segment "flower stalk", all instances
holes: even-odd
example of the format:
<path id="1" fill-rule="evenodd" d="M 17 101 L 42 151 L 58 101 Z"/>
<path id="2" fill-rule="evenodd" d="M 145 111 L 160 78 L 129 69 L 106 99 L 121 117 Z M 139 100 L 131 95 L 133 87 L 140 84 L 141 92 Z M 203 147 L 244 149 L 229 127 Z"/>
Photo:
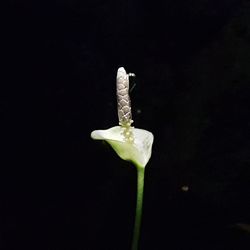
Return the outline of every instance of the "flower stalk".
<path id="1" fill-rule="evenodd" d="M 136 209 L 135 220 L 134 224 L 134 228 L 132 244 L 132 250 L 137 250 L 138 248 L 140 236 L 141 223 L 142 213 L 143 202 L 144 184 L 144 180 L 145 168 L 143 168 L 137 167 L 137 190 Z"/>

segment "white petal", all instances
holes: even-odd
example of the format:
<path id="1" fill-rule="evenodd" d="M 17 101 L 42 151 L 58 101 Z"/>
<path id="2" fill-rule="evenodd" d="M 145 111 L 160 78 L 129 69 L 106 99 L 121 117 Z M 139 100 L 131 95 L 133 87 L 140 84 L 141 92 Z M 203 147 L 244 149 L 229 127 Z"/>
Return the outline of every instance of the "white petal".
<path id="1" fill-rule="evenodd" d="M 91 133 L 91 138 L 98 140 L 103 140 L 107 141 L 121 158 L 125 160 L 133 162 L 137 167 L 145 167 L 149 160 L 151 156 L 153 140 L 153 134 L 146 130 L 134 128 L 131 128 L 133 132 L 134 138 L 133 142 L 126 141 L 123 134 L 124 129 L 120 126 L 116 126 L 106 130 L 96 130 Z"/>
<path id="2" fill-rule="evenodd" d="M 111 140 L 120 141 L 124 141 L 124 139 L 122 133 L 123 130 L 122 130 L 121 126 L 116 126 L 109 129 L 103 130 L 96 130 L 91 133 L 91 138 L 97 140 Z"/>

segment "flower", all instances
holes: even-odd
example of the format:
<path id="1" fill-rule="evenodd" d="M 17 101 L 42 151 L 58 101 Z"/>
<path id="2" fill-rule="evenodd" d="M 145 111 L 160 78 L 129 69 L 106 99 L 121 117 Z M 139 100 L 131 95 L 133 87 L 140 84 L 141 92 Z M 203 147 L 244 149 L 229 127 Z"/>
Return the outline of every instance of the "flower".
<path id="1" fill-rule="evenodd" d="M 135 164 L 135 166 L 140 168 L 144 168 L 148 162 L 151 156 L 153 140 L 153 134 L 149 131 L 132 127 L 115 126 L 105 130 L 96 130 L 91 133 L 91 138 L 98 140 L 103 140 L 110 144 L 112 148 L 113 148 L 120 158 L 127 161 L 130 161 Z"/>
<path id="2" fill-rule="evenodd" d="M 116 84 L 117 88 L 117 97 L 119 125 L 106 130 L 96 130 L 91 133 L 91 138 L 98 140 L 103 140 L 109 143 L 119 156 L 124 160 L 130 161 L 134 163 L 137 168 L 144 168 L 148 162 L 151 156 L 153 140 L 153 134 L 147 130 L 139 129 L 132 127 L 131 124 L 133 123 L 131 109 L 131 104 L 129 94 L 129 76 L 136 76 L 132 73 L 127 74 L 124 68 L 120 67 L 117 72 Z"/>

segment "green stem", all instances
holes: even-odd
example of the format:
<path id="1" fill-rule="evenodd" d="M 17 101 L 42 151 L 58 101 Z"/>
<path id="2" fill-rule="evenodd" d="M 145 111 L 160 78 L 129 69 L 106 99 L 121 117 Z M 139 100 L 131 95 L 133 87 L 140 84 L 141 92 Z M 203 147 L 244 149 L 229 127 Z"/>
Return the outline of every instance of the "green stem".
<path id="1" fill-rule="evenodd" d="M 144 184 L 144 176 L 145 168 L 141 167 L 137 167 L 137 197 L 136 210 L 135 219 L 134 230 L 132 246 L 132 250 L 138 250 L 138 246 L 140 234 L 141 221 L 142 213 L 143 196 Z"/>

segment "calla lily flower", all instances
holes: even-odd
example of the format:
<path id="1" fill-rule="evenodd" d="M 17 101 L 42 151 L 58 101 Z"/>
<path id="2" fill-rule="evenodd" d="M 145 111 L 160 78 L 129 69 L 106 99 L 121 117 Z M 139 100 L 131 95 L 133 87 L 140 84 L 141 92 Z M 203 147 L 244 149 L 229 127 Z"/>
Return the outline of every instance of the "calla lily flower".
<path id="1" fill-rule="evenodd" d="M 145 167 L 149 160 L 151 156 L 153 140 L 153 134 L 146 130 L 131 127 L 127 128 L 120 126 L 116 126 L 105 130 L 96 130 L 91 133 L 91 138 L 98 140 L 103 140 L 110 144 L 112 148 L 113 148 L 120 158 L 127 161 L 131 161 L 137 167 Z"/>
<path id="2" fill-rule="evenodd" d="M 137 170 L 137 193 L 136 212 L 134 230 L 132 246 L 132 250 L 138 250 L 138 244 L 139 240 L 140 230 L 142 211 L 142 205 L 144 185 L 144 175 L 145 167 L 149 160 L 151 156 L 153 140 L 154 140 L 153 134 L 149 131 L 132 127 L 131 124 L 133 123 L 131 110 L 131 106 L 129 94 L 129 76 L 136 76 L 132 73 L 127 74 L 124 68 L 122 67 L 118 69 L 116 82 L 117 84 L 117 102 L 118 110 L 119 126 L 115 126 L 105 130 L 94 130 L 91 134 L 91 138 L 98 140 L 103 140 L 107 142 L 113 148 L 120 158 L 124 160 L 132 162 L 136 166 Z"/>

